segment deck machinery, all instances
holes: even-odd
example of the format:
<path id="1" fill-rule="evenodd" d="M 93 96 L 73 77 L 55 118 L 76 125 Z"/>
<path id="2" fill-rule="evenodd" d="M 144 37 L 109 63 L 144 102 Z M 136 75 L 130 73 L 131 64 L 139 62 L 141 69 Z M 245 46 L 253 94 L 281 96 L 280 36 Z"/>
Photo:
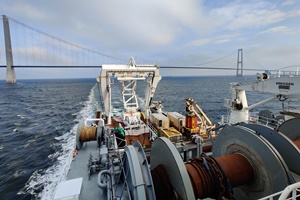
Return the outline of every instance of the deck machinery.
<path id="1" fill-rule="evenodd" d="M 127 144 L 123 147 L 118 146 L 117 137 L 111 127 L 110 76 L 116 76 L 123 85 L 123 92 L 124 106 L 129 114 L 136 112 L 137 102 L 129 104 L 126 98 L 129 90 L 130 95 L 129 99 L 135 99 L 134 85 L 136 80 L 144 79 L 148 84 L 145 101 L 145 112 L 148 119 L 151 115 L 149 107 L 157 85 L 160 78 L 158 66 L 138 66 L 132 59 L 127 66 L 104 66 L 98 79 L 101 83 L 102 92 L 104 97 L 105 109 L 108 119 L 106 124 L 103 119 L 98 119 L 101 123 L 91 131 L 98 145 L 98 155 L 96 159 L 90 159 L 88 164 L 89 176 L 96 176 L 99 193 L 103 196 L 94 198 L 119 199 L 203 199 L 208 198 L 219 199 L 223 198 L 232 199 L 258 199 L 283 190 L 289 185 L 300 181 L 300 149 L 300 131 L 300 118 L 295 118 L 285 121 L 275 129 L 262 125 L 248 123 L 245 117 L 248 109 L 244 100 L 240 100 L 245 96 L 243 88 L 253 88 L 257 85 L 264 89 L 271 83 L 278 91 L 277 95 L 288 97 L 289 90 L 292 97 L 300 93 L 292 87 L 281 87 L 288 84 L 299 88 L 299 78 L 278 80 L 259 79 L 253 85 L 245 86 L 237 85 L 233 88 L 232 115 L 232 122 L 215 129 L 219 131 L 214 139 L 212 153 L 199 153 L 203 145 L 199 139 L 197 143 L 191 143 L 184 141 L 172 142 L 164 137 L 158 137 L 152 142 L 150 147 L 144 146 L 137 140 L 131 145 Z M 77 134 L 78 149 L 84 148 L 83 143 L 90 140 L 85 139 L 81 140 L 80 134 L 85 125 L 80 125 Z M 85 198 L 84 193 L 89 191 L 82 191 L 81 195 Z M 190 105 L 195 105 L 189 100 Z M 136 125 L 135 122 L 128 125 Z M 151 140 L 151 134 L 147 137 Z M 242 120 L 238 121 L 240 115 Z"/>
<path id="2" fill-rule="evenodd" d="M 186 106 L 185 106 L 187 114 L 186 115 L 186 128 L 185 128 L 190 134 L 195 133 L 199 133 L 202 137 L 206 137 L 208 135 L 207 131 L 210 131 L 215 128 L 215 126 L 207 116 L 196 102 L 191 98 L 187 98 L 186 100 L 185 98 L 186 104 Z M 214 130 L 211 134 L 214 135 L 216 135 L 215 134 Z"/>

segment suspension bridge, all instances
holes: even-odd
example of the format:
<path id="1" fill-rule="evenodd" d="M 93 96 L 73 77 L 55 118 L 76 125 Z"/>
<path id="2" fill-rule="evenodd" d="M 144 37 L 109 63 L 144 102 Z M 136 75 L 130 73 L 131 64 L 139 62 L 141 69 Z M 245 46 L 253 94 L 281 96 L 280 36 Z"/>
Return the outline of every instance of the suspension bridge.
<path id="1" fill-rule="evenodd" d="M 102 63 L 108 64 L 123 63 L 129 60 L 127 57 L 126 59 L 93 50 L 59 38 L 25 24 L 12 18 L 2 15 L 0 18 L 0 23 L 3 22 L 3 34 L 0 33 L 0 67 L 6 68 L 6 83 L 16 83 L 16 75 L 15 68 L 101 68 Z M 193 66 L 171 66 L 160 64 L 160 68 L 165 69 L 194 69 L 229 70 L 236 71 L 236 76 L 243 76 L 243 70 L 257 71 L 263 69 L 244 68 L 243 63 L 243 52 L 245 56 L 256 65 L 261 65 L 256 61 L 250 57 L 251 56 L 241 49 L 238 49 L 237 58 L 237 62 L 231 60 L 231 63 L 226 65 L 237 67 L 226 67 L 221 66 L 220 62 L 224 63 L 231 56 L 236 55 L 235 51 L 223 57 L 206 62 L 196 64 Z M 217 63 L 217 67 L 210 64 Z"/>

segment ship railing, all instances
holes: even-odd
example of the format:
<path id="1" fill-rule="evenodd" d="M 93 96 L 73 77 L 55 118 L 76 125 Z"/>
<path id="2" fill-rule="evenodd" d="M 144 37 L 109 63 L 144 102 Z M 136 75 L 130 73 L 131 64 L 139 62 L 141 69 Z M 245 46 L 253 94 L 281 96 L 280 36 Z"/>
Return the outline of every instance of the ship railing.
<path id="1" fill-rule="evenodd" d="M 104 120 L 101 118 L 87 118 L 89 119 L 85 119 L 84 124 L 86 127 L 88 124 L 88 122 L 92 122 L 92 124 L 98 121 L 99 122 L 101 122 L 101 126 L 104 126 Z"/>
<path id="2" fill-rule="evenodd" d="M 293 184 L 292 184 L 286 187 L 284 190 L 273 194 L 262 198 L 258 200 L 271 200 L 275 199 L 282 200 L 295 200 L 299 198 L 300 198 L 300 182 L 298 182 Z"/>
<path id="3" fill-rule="evenodd" d="M 232 105 L 232 103 L 231 99 L 224 99 L 224 107 L 225 107 L 229 109 L 231 109 Z"/>
<path id="4" fill-rule="evenodd" d="M 278 118 L 273 117 L 269 117 L 261 116 L 258 114 L 260 112 L 249 112 L 249 117 L 248 122 L 251 123 L 265 125 L 274 128 L 279 126 L 284 120 L 283 118 L 278 117 Z"/>
<path id="5" fill-rule="evenodd" d="M 274 77 L 289 76 L 299 76 L 300 74 L 299 68 L 300 66 L 289 66 L 287 67 L 282 68 L 275 70 L 264 70 L 266 71 L 264 72 L 270 76 Z"/>
<path id="6" fill-rule="evenodd" d="M 158 133 L 154 126 L 150 123 L 148 123 L 148 125 L 150 133 L 150 140 L 153 141 L 158 137 Z"/>
<path id="7" fill-rule="evenodd" d="M 268 126 L 272 128 L 278 127 L 283 121 L 283 119 L 270 118 L 258 115 L 258 112 L 249 112 L 249 114 L 248 123 L 259 124 Z M 225 124 L 229 124 L 229 118 L 230 118 L 229 114 L 225 115 L 222 115 L 221 118 L 220 124 L 224 125 Z"/>
<path id="8" fill-rule="evenodd" d="M 229 124 L 229 115 L 222 115 L 221 118 L 220 124 L 222 124 L 220 125 Z"/>

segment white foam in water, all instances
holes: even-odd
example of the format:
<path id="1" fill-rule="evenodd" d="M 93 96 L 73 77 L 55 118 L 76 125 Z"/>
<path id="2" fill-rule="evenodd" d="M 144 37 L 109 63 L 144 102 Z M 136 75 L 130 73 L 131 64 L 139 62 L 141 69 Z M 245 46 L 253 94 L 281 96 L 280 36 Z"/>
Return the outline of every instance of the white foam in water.
<path id="1" fill-rule="evenodd" d="M 18 114 L 17 116 L 21 118 L 22 119 L 26 118 L 26 115 Z"/>
<path id="2" fill-rule="evenodd" d="M 45 170 L 38 170 L 34 172 L 25 186 L 18 194 L 25 193 L 30 193 L 35 195 L 37 190 L 42 190 L 35 196 L 39 199 L 47 200 L 53 199 L 55 192 L 56 187 L 59 182 L 66 180 L 67 175 L 72 161 L 72 155 L 76 144 L 75 140 L 77 128 L 76 124 L 70 131 L 61 136 L 55 138 L 58 142 L 62 149 L 63 150 L 48 156 L 50 158 L 58 156 L 57 161 L 59 162 Z M 84 103 L 84 107 L 78 114 L 77 112 L 77 117 L 75 121 L 81 121 L 87 118 L 92 117 L 95 113 L 95 105 L 96 101 L 94 92 L 96 87 L 96 84 L 91 90 L 88 100 Z M 39 189 L 42 184 L 43 188 Z"/>
<path id="3" fill-rule="evenodd" d="M 137 96 L 138 100 L 139 108 L 144 109 L 145 103 L 145 99 L 141 97 Z"/>
<path id="4" fill-rule="evenodd" d="M 76 137 L 77 123 L 70 131 L 61 136 L 55 138 L 62 149 L 62 151 L 57 152 L 48 156 L 49 159 L 57 157 L 58 162 L 54 165 L 45 170 L 38 170 L 34 172 L 25 186 L 18 194 L 25 193 L 30 193 L 34 196 L 36 193 L 36 198 L 40 199 L 47 200 L 53 199 L 55 192 L 56 187 L 59 182 L 66 180 L 67 175 L 71 165 L 73 152 L 76 145 L 75 139 Z M 85 106 L 80 112 L 72 114 L 77 116 L 75 120 L 77 122 L 83 121 L 87 118 L 90 118 L 94 116 L 96 108 L 100 105 L 95 95 L 95 91 L 97 91 L 96 84 L 91 90 L 90 94 L 87 101 L 81 103 Z M 120 115 L 124 111 L 123 108 L 114 108 L 112 105 L 112 115 Z M 139 102 L 143 107 L 143 99 L 139 97 Z M 118 98 L 118 102 L 112 102 L 119 103 L 123 100 Z M 37 191 L 40 191 L 37 195 Z M 56 143 L 52 145 L 57 145 Z"/>

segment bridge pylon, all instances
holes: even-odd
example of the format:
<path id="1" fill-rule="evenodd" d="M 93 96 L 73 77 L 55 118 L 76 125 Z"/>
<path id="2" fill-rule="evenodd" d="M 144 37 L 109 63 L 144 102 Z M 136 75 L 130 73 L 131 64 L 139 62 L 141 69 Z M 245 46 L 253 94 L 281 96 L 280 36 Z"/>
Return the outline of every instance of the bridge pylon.
<path id="1" fill-rule="evenodd" d="M 3 22 L 4 38 L 5 42 L 6 60 L 6 82 L 9 83 L 16 83 L 16 76 L 15 71 L 13 65 L 13 58 L 11 40 L 10 33 L 9 22 L 8 18 L 4 15 L 2 16 Z"/>
<path id="2" fill-rule="evenodd" d="M 237 77 L 242 77 L 243 75 L 243 49 L 238 49 L 237 64 L 236 78 Z"/>

